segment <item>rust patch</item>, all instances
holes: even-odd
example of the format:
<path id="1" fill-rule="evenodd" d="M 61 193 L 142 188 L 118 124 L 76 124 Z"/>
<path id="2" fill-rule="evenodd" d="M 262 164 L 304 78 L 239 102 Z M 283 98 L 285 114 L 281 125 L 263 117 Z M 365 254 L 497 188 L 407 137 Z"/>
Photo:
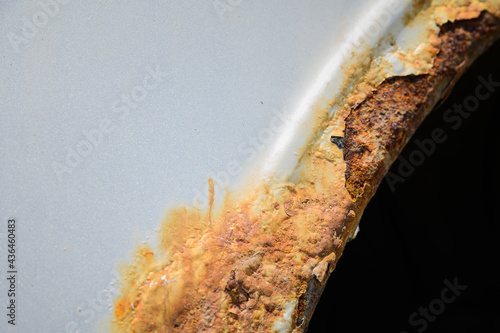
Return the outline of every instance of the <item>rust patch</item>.
<path id="1" fill-rule="evenodd" d="M 357 224 L 363 210 L 389 167 L 426 115 L 447 92 L 469 63 L 491 43 L 498 34 L 500 24 L 493 15 L 483 12 L 479 18 L 442 25 L 439 36 L 441 47 L 430 72 L 422 75 L 388 78 L 351 107 L 339 110 L 334 119 L 324 125 L 325 131 L 332 131 L 312 144 L 302 158 L 304 174 L 299 184 L 284 184 L 270 188 L 264 185 L 239 203 L 228 202 L 220 214 L 211 214 L 214 197 L 213 182 L 209 181 L 210 208 L 206 213 L 183 207 L 170 211 L 162 226 L 159 249 L 155 252 L 144 246 L 136 251 L 134 263 L 124 268 L 121 295 L 116 301 L 112 329 L 118 332 L 274 332 L 286 316 L 290 331 L 301 332 L 305 330 L 327 280 L 332 272 Z M 339 135 L 345 123 L 345 141 Z"/>
<path id="2" fill-rule="evenodd" d="M 427 114 L 442 98 L 446 98 L 451 88 L 474 58 L 485 48 L 486 41 L 499 34 L 499 19 L 484 11 L 479 18 L 444 24 L 440 30 L 441 47 L 430 73 L 425 75 L 388 78 L 363 101 L 351 109 L 349 114 L 345 119 L 345 128 L 346 146 L 345 150 L 346 172 L 346 186 L 352 198 L 368 200 L 373 196 L 381 180 Z"/>

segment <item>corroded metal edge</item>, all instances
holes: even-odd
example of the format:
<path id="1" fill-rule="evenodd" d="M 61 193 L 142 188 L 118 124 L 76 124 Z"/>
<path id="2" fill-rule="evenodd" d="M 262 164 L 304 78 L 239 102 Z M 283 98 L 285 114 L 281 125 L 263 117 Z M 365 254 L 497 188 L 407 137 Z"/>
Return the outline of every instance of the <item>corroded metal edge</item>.
<path id="1" fill-rule="evenodd" d="M 181 207 L 168 213 L 162 229 L 159 251 L 144 246 L 137 251 L 134 264 L 124 268 L 121 295 L 115 302 L 114 331 L 126 332 L 305 332 L 327 280 L 340 257 L 347 241 L 353 236 L 364 209 L 394 160 L 425 117 L 446 94 L 471 62 L 498 38 L 500 23 L 496 17 L 486 12 L 465 12 L 469 17 L 442 24 L 438 39 L 439 43 L 430 70 L 413 75 L 387 78 L 380 81 L 359 80 L 361 86 L 352 103 L 342 107 L 318 129 L 318 135 L 301 158 L 301 182 L 265 185 L 256 192 L 247 192 L 248 196 L 243 202 L 227 201 L 224 212 L 217 216 Z M 360 63 L 369 63 L 372 57 L 361 55 Z M 344 137 L 345 141 L 330 142 L 331 136 Z"/>
<path id="2" fill-rule="evenodd" d="M 350 229 L 355 230 L 364 209 L 376 191 L 390 167 L 428 114 L 447 97 L 454 85 L 470 65 L 500 37 L 500 19 L 488 12 L 482 12 L 478 18 L 445 23 L 440 29 L 441 46 L 431 71 L 427 74 L 395 77 L 388 78 L 373 91 L 362 101 L 352 108 L 345 120 L 345 133 L 346 145 L 344 153 L 346 164 L 346 187 L 355 202 L 352 208 L 359 217 Z M 309 282 L 304 305 L 299 310 L 296 332 L 305 332 L 326 284 L 326 278 L 323 283 L 317 281 Z"/>

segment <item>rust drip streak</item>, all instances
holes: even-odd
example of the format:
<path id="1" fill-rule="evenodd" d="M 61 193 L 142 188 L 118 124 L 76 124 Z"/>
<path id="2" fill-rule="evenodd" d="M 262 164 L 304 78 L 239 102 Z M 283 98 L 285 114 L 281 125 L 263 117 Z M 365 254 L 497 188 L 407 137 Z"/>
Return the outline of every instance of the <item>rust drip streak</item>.
<path id="1" fill-rule="evenodd" d="M 214 182 L 212 178 L 210 178 L 208 179 L 208 183 L 209 191 L 208 189 L 209 197 L 209 219 L 208 217 L 209 225 L 213 224 L 212 223 L 212 216 L 214 200 L 215 197 Z"/>

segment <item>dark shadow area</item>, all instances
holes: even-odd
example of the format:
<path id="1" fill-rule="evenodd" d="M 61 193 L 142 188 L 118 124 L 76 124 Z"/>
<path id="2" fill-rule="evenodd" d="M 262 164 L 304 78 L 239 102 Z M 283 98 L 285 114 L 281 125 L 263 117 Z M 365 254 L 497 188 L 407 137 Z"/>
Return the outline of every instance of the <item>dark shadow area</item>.
<path id="1" fill-rule="evenodd" d="M 500 332 L 500 321 L 496 318 L 500 312 L 500 275 L 496 268 L 500 252 L 498 206 L 499 201 L 500 173 L 500 43 L 497 42 L 489 51 L 479 58 L 457 84 L 447 101 L 429 115 L 390 170 L 395 175 L 406 169 L 404 181 L 392 183 L 393 191 L 385 179 L 368 206 L 361 221 L 358 237 L 347 245 L 344 253 L 330 279 L 310 324 L 308 332 L 409 332 Z M 494 91 L 478 90 L 482 96 L 491 93 L 474 108 L 474 102 L 481 79 L 497 82 L 498 87 L 489 86 Z M 438 128 L 444 130 L 446 142 L 431 144 L 432 132 Z M 467 118 L 453 111 L 454 104 L 472 109 Z M 417 162 L 412 168 L 399 169 L 403 160 Z"/>

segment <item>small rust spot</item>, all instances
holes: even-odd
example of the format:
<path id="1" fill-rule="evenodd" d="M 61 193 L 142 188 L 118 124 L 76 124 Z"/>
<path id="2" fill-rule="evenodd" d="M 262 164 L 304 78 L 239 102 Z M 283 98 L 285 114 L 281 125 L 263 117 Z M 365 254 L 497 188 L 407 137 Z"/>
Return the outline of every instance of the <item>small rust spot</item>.
<path id="1" fill-rule="evenodd" d="M 243 287 L 240 282 L 236 279 L 235 273 L 236 272 L 232 270 L 231 275 L 226 284 L 225 290 L 224 291 L 228 294 L 231 299 L 231 301 L 234 305 L 238 306 L 242 303 L 247 301 L 249 298 L 249 294 L 243 288 Z"/>
<path id="2" fill-rule="evenodd" d="M 284 202 L 283 205 L 285 213 L 289 216 L 293 216 L 297 214 L 297 211 L 296 211 L 292 209 L 293 205 L 293 200 L 288 200 Z"/>

